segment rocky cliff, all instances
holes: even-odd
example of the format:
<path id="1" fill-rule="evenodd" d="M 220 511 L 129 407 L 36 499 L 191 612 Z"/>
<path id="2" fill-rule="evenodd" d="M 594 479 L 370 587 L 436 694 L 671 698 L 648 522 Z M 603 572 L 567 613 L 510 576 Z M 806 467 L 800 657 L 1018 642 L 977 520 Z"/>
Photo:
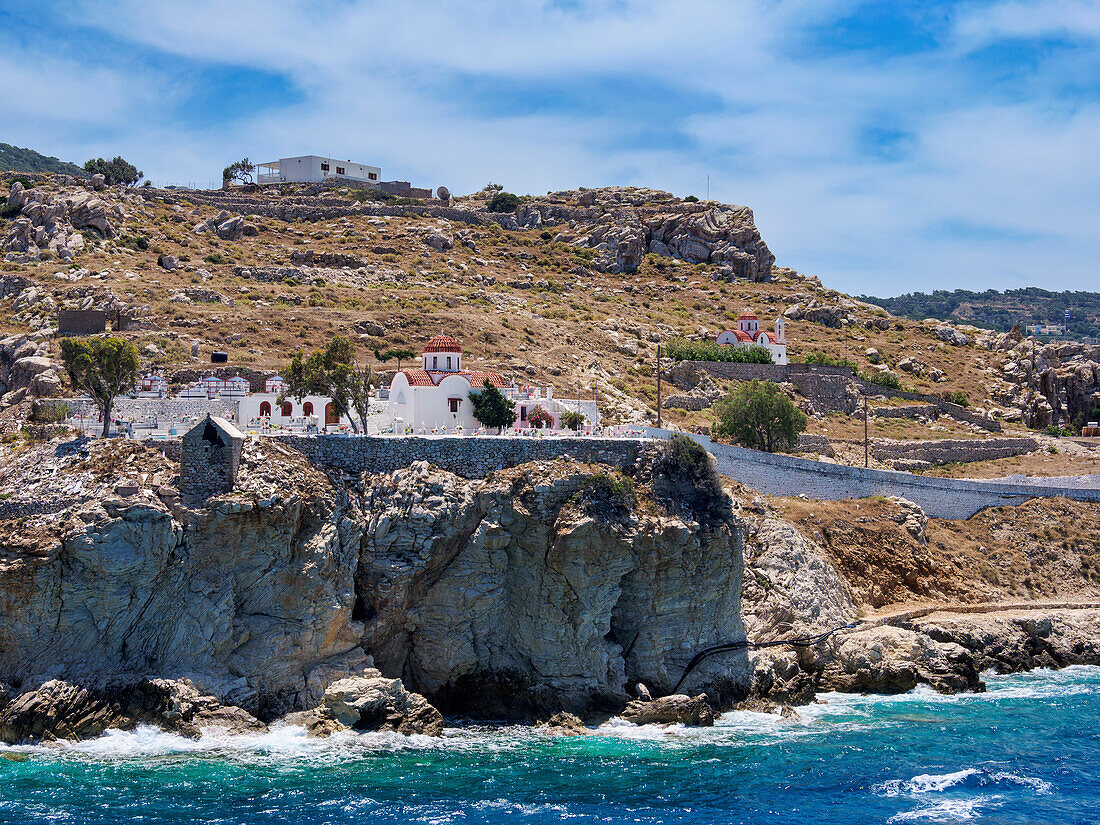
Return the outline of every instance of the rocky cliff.
<path id="1" fill-rule="evenodd" d="M 724 494 L 696 509 L 713 488 L 685 486 L 654 460 L 636 469 L 637 485 L 608 468 L 559 461 L 531 464 L 472 482 L 418 463 L 391 476 L 329 477 L 294 452 L 266 440 L 246 445 L 235 491 L 188 508 L 179 501 L 178 465 L 155 450 L 130 442 L 53 442 L 17 452 L 4 463 L 6 497 L 0 504 L 0 680 L 9 699 L 61 678 L 92 694 L 51 687 L 38 701 L 51 706 L 77 695 L 82 714 L 98 723 L 121 689 L 133 706 L 145 708 L 146 679 L 184 680 L 187 690 L 242 709 L 263 721 L 321 705 L 334 681 L 361 675 L 372 664 L 451 711 L 493 717 L 622 708 L 637 680 L 667 690 L 697 648 L 744 635 L 740 620 L 741 530 Z M 746 660 L 742 657 L 695 673 L 692 685 L 727 703 L 747 691 Z"/>

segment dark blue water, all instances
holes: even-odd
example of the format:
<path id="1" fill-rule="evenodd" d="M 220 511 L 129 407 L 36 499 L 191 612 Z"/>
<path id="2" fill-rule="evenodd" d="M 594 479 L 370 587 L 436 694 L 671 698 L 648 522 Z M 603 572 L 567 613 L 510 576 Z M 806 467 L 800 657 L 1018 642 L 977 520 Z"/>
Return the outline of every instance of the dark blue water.
<path id="1" fill-rule="evenodd" d="M 731 713 L 710 730 L 643 728 L 615 722 L 588 737 L 553 737 L 526 728 L 450 728 L 442 740 L 350 734 L 329 740 L 311 740 L 290 727 L 253 737 L 210 736 L 196 743 L 151 730 L 113 734 L 71 747 L 0 748 L 0 823 L 396 823 L 864 823 L 887 822 L 1060 823 L 1100 822 L 1100 667 L 988 678 L 989 694 L 945 698 L 921 690 L 901 697 L 826 696 L 791 721 L 763 714 Z"/>

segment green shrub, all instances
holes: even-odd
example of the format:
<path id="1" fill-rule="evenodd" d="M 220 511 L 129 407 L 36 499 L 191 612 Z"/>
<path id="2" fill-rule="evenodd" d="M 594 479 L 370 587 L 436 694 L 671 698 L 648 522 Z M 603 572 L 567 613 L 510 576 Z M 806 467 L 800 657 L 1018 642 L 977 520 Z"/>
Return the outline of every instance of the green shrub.
<path id="1" fill-rule="evenodd" d="M 710 341 L 692 341 L 682 338 L 674 338 L 663 344 L 663 355 L 677 361 L 704 361 L 742 363 L 772 363 L 772 355 L 766 348 L 758 346 L 745 347 L 730 345 L 719 345 Z"/>
<path id="2" fill-rule="evenodd" d="M 487 207 L 488 211 L 496 213 L 507 213 L 514 212 L 520 201 L 519 197 L 515 194 L 504 192 L 498 192 L 490 201 Z"/>
<path id="3" fill-rule="evenodd" d="M 1044 430 L 1045 434 L 1054 437 L 1069 437 L 1073 435 L 1072 431 L 1066 428 L 1053 424 L 1047 426 Z"/>
<path id="4" fill-rule="evenodd" d="M 203 257 L 205 262 L 216 265 L 229 263 L 229 259 L 224 256 L 220 253 L 213 253 Z"/>
<path id="5" fill-rule="evenodd" d="M 874 372 L 866 378 L 870 383 L 887 388 L 897 390 L 901 390 L 901 382 L 897 375 L 890 372 Z"/>
<path id="6" fill-rule="evenodd" d="M 956 391 L 945 391 L 942 396 L 945 401 L 964 407 L 968 407 L 970 404 L 968 397 L 963 391 L 958 390 Z"/>
<path id="7" fill-rule="evenodd" d="M 636 499 L 632 481 L 629 477 L 621 475 L 614 476 L 604 473 L 599 473 L 587 479 L 577 497 L 577 501 L 582 510 L 593 516 L 600 516 L 606 518 L 623 518 L 635 507 Z"/>
<path id="8" fill-rule="evenodd" d="M 549 241 L 554 238 L 554 234 L 547 230 L 540 233 L 540 237 L 542 240 Z"/>
<path id="9" fill-rule="evenodd" d="M 14 218 L 20 214 L 22 207 L 21 205 L 9 204 L 6 197 L 0 199 L 0 219 L 5 220 L 9 220 Z"/>
<path id="10" fill-rule="evenodd" d="M 854 371 L 857 370 L 857 364 L 850 359 L 844 358 L 837 358 L 817 350 L 806 353 L 802 362 L 806 364 L 841 367 L 848 367 Z"/>
<path id="11" fill-rule="evenodd" d="M 683 202 L 694 203 L 699 203 L 699 198 L 693 195 L 689 195 L 683 198 Z"/>
<path id="12" fill-rule="evenodd" d="M 577 411 L 567 411 L 560 416 L 560 420 L 562 427 L 575 431 L 578 431 L 583 425 L 586 419 L 584 415 Z"/>
<path id="13" fill-rule="evenodd" d="M 729 512 L 729 502 L 723 490 L 712 458 L 699 443 L 682 434 L 674 434 L 661 445 L 660 452 L 653 465 L 653 491 L 657 500 L 672 511 L 696 520 L 701 524 L 713 523 L 726 517 Z"/>

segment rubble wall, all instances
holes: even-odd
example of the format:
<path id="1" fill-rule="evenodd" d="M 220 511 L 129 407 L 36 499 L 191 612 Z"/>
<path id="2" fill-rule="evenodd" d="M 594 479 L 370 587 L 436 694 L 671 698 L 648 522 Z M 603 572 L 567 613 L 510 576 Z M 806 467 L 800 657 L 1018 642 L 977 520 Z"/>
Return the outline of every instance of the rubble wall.
<path id="1" fill-rule="evenodd" d="M 634 464 L 645 442 L 636 440 L 574 437 L 557 438 L 476 436 L 379 438 L 321 435 L 317 436 L 279 436 L 278 443 L 295 449 L 326 470 L 337 470 L 357 475 L 363 472 L 390 473 L 419 461 L 425 461 L 464 478 L 483 478 L 496 470 L 528 462 L 568 458 L 588 463 L 600 463 L 626 469 Z"/>

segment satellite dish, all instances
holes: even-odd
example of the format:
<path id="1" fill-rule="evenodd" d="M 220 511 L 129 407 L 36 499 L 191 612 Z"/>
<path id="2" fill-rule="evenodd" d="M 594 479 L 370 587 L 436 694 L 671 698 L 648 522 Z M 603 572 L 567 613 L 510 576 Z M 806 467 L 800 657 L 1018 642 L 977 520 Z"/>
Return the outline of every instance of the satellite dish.
<path id="1" fill-rule="evenodd" d="M 439 186 L 436 190 L 436 197 L 440 200 L 445 201 L 449 201 L 451 196 L 449 189 L 445 186 Z"/>

